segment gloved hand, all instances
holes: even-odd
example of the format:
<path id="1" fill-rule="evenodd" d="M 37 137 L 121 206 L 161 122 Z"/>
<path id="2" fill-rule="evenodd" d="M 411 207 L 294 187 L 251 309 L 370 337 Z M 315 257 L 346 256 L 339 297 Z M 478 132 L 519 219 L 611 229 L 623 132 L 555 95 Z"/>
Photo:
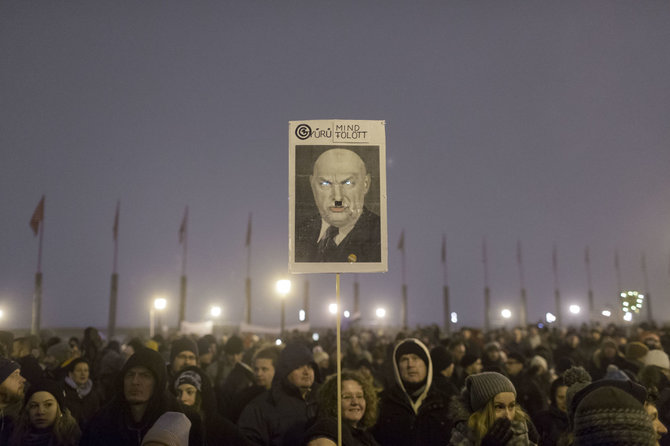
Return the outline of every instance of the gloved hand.
<path id="1" fill-rule="evenodd" d="M 485 436 L 482 439 L 481 446 L 504 446 L 512 438 L 513 434 L 511 427 L 511 421 L 506 418 L 498 418 L 489 429 Z"/>

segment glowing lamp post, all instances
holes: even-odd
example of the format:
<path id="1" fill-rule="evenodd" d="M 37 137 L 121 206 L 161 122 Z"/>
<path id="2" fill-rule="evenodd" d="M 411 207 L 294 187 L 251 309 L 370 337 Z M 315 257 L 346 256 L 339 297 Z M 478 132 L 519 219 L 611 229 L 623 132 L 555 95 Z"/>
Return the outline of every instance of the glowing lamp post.
<path id="1" fill-rule="evenodd" d="M 280 337 L 283 338 L 285 329 L 285 298 L 289 293 L 291 289 L 291 281 L 287 279 L 281 279 L 276 282 L 275 288 L 280 298 L 281 305 L 280 324 Z"/>
<path id="2" fill-rule="evenodd" d="M 162 326 L 162 321 L 160 315 L 167 307 L 167 300 L 163 297 L 158 297 L 154 299 L 153 304 L 150 310 L 150 337 L 153 338 L 155 334 L 156 319 L 158 319 L 158 324 L 162 332 L 164 329 Z M 158 315 L 155 313 L 158 312 Z"/>
<path id="3" fill-rule="evenodd" d="M 215 305 L 210 308 L 210 314 L 212 318 L 219 318 L 222 314 L 222 309 L 220 306 L 216 305 Z"/>

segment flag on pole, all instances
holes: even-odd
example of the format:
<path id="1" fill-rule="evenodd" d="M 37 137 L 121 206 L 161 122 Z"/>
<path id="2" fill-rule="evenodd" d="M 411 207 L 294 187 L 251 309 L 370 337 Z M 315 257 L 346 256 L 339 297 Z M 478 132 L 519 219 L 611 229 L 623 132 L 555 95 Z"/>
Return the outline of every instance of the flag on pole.
<path id="1" fill-rule="evenodd" d="M 246 236 L 245 247 L 249 247 L 251 243 L 252 225 L 252 213 L 249 213 L 248 223 L 247 228 Z"/>
<path id="2" fill-rule="evenodd" d="M 403 251 L 404 251 L 404 228 L 401 232 L 401 235 L 398 244 L 397 249 Z"/>
<path id="3" fill-rule="evenodd" d="M 441 260 L 444 265 L 446 262 L 446 237 L 443 233 L 442 239 L 441 256 Z"/>
<path id="4" fill-rule="evenodd" d="M 117 201 L 116 209 L 113 227 L 113 240 L 116 241 L 118 240 L 119 218 L 120 206 L 120 201 Z"/>
<path id="5" fill-rule="evenodd" d="M 43 195 L 33 213 L 29 224 L 33 231 L 35 236 L 38 235 L 39 230 L 41 222 L 44 220 L 44 214 L 45 196 Z"/>
<path id="6" fill-rule="evenodd" d="M 188 212 L 188 206 L 186 206 L 182 222 L 179 229 L 179 244 L 183 244 L 186 239 L 187 230 Z"/>

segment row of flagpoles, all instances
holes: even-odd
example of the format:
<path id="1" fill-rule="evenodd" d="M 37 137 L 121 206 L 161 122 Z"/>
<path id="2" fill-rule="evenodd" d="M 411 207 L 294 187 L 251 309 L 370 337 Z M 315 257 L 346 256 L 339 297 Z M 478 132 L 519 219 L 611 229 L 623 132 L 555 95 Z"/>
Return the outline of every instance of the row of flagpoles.
<path id="1" fill-rule="evenodd" d="M 45 213 L 45 196 L 42 196 L 31 217 L 29 224 L 35 236 L 39 236 L 38 255 L 33 302 L 31 332 L 38 333 L 41 324 L 42 282 L 41 266 Z M 114 244 L 112 273 L 111 277 L 108 331 L 110 338 L 114 335 L 116 324 L 116 310 L 118 295 L 118 251 L 120 204 L 117 200 L 113 226 L 113 238 Z M 179 315 L 178 320 L 180 325 L 185 319 L 187 280 L 186 270 L 188 231 L 188 207 L 186 205 L 178 233 L 179 244 L 183 247 L 180 286 Z M 401 254 L 401 276 L 402 280 L 401 291 L 401 323 L 404 329 L 408 327 L 408 291 L 406 276 L 405 234 L 404 229 L 400 236 L 397 247 Z M 247 261 L 245 285 L 245 304 L 244 319 L 247 324 L 251 324 L 251 246 L 252 214 L 249 213 L 245 243 L 247 250 Z M 450 333 L 451 319 L 447 262 L 447 239 L 443 234 L 441 249 L 441 260 L 443 268 L 443 284 L 444 328 L 446 332 Z M 491 327 L 490 317 L 491 311 L 486 237 L 482 243 L 482 252 L 484 291 L 484 328 L 488 331 Z M 520 324 L 525 326 L 528 322 L 527 303 L 521 241 L 517 241 L 517 262 L 519 270 L 520 292 Z M 552 264 L 557 324 L 561 323 L 561 299 L 558 275 L 558 257 L 556 245 L 552 249 Z M 591 276 L 589 246 L 585 250 L 585 261 L 588 291 L 589 314 L 591 319 L 595 317 Z M 643 252 L 641 262 L 645 290 L 648 319 L 652 322 L 652 313 L 645 256 Z M 616 250 L 614 261 L 618 292 L 622 292 L 621 275 L 618 253 Z M 359 314 L 359 285 L 356 277 L 354 285 L 354 314 Z M 309 307 L 309 283 L 306 281 L 304 290 L 305 312 Z"/>
<path id="2" fill-rule="evenodd" d="M 441 260 L 443 268 L 443 304 L 444 308 L 443 321 L 443 326 L 448 335 L 451 330 L 451 316 L 449 296 L 449 288 L 447 264 L 447 238 L 443 234 L 441 249 Z M 408 302 L 406 276 L 405 245 L 405 233 L 402 229 L 397 248 L 401 253 L 401 275 L 402 281 L 401 322 L 404 329 L 408 328 Z M 484 328 L 487 332 L 491 327 L 490 315 L 491 311 L 487 248 L 486 237 L 484 237 L 482 243 L 483 280 L 484 284 Z M 520 293 L 520 308 L 519 323 L 525 327 L 528 323 L 528 312 L 521 242 L 520 239 L 517 243 L 516 255 L 519 271 Z M 552 268 L 554 283 L 554 288 L 556 325 L 561 326 L 562 307 L 558 271 L 558 252 L 555 243 L 552 248 Z M 594 297 L 592 285 L 589 246 L 585 250 L 585 262 L 588 292 L 589 318 L 592 322 L 595 318 Z M 645 304 L 647 308 L 647 319 L 653 323 L 651 297 L 649 288 L 645 253 L 642 253 L 641 260 L 645 298 Z M 618 293 L 623 292 L 618 253 L 615 249 L 614 258 L 614 264 Z M 615 309 L 619 306 L 619 302 L 615 302 Z"/>

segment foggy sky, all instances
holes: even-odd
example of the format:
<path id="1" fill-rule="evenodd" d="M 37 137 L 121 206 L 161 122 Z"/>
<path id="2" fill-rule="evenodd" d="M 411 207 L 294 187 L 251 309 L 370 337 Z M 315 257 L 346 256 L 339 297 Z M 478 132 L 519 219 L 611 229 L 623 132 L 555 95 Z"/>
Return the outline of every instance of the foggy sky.
<path id="1" fill-rule="evenodd" d="M 531 320 L 537 320 L 553 308 L 552 244 L 557 245 L 559 284 L 564 304 L 587 304 L 584 248 L 589 245 L 596 307 L 611 303 L 617 294 L 613 252 L 619 251 L 623 288 L 644 291 L 640 257 L 645 252 L 655 313 L 660 321 L 670 319 L 670 146 L 670 3 L 663 1 L 458 2 L 346 1 L 202 1 L 192 2 L 125 1 L 1 2 L 0 16 L 0 308 L 6 313 L 0 327 L 29 328 L 38 244 L 27 223 L 42 194 L 46 195 L 43 271 L 44 281 L 42 327 L 106 325 L 113 246 L 112 227 L 116 202 L 120 199 L 118 326 L 148 325 L 148 304 L 158 292 L 168 295 L 170 320 L 176 323 L 181 255 L 178 232 L 185 206 L 189 205 L 187 320 L 202 320 L 213 302 L 223 306 L 225 322 L 242 320 L 247 253 L 244 243 L 249 212 L 253 213 L 252 253 L 253 323 L 276 327 L 279 308 L 273 281 L 288 274 L 288 121 L 312 119 L 373 119 L 386 120 L 389 242 L 389 273 L 360 275 L 363 319 L 367 321 L 378 304 L 388 307 L 390 323 L 398 324 L 401 283 L 398 237 L 405 230 L 410 325 L 442 322 L 442 272 L 439 240 L 446 234 L 452 307 L 463 325 L 483 324 L 482 238 L 487 237 L 492 307 L 518 309 L 519 279 L 515 244 L 521 239 Z M 296 323 L 304 280 L 310 281 L 314 325 L 334 324 L 325 307 L 334 299 L 335 280 L 333 275 L 299 275 L 287 304 L 287 324 Z M 351 306 L 353 276 L 342 277 L 344 306 Z"/>

